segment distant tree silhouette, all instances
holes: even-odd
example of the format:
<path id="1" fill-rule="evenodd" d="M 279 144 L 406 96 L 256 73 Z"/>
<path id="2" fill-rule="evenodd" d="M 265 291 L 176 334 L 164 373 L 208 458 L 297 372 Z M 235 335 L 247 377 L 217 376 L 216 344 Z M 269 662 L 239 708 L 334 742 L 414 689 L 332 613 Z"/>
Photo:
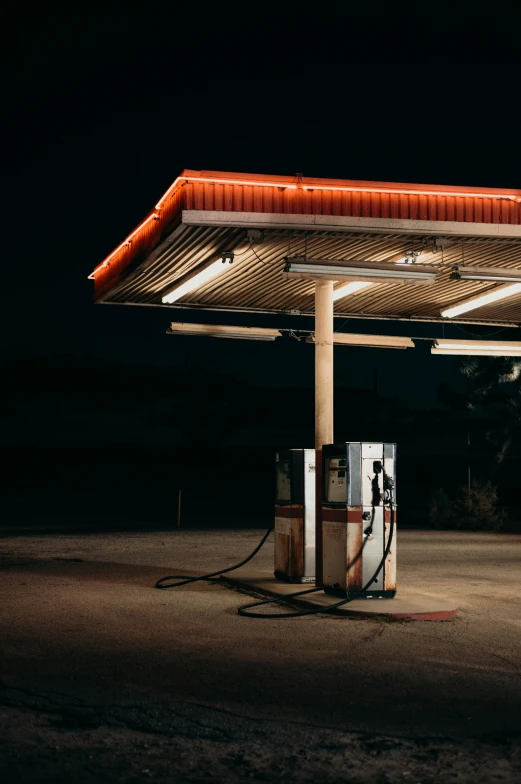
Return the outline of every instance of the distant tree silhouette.
<path id="1" fill-rule="evenodd" d="M 475 445 L 477 435 L 492 474 L 501 466 L 508 452 L 521 435 L 521 361 L 515 357 L 467 357 L 460 366 L 460 371 L 467 380 L 466 393 L 456 392 L 451 385 L 445 382 L 439 385 L 437 391 L 437 400 L 457 415 L 459 423 L 465 426 L 472 433 Z"/>
<path id="2" fill-rule="evenodd" d="M 469 381 L 468 408 L 475 412 L 485 411 L 493 415 L 495 423 L 486 433 L 487 439 L 493 452 L 494 460 L 498 466 L 503 462 L 508 451 L 521 434 L 521 357 L 469 357 L 462 364 L 461 371 Z"/>

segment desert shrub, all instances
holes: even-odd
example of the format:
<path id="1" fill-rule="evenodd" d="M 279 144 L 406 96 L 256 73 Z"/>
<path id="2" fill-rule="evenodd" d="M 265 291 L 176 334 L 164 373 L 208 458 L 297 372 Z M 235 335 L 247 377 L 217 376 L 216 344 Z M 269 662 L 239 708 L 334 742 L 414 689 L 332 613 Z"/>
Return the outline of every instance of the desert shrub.
<path id="1" fill-rule="evenodd" d="M 459 488 L 452 507 L 454 524 L 457 528 L 473 530 L 498 530 L 504 525 L 506 518 L 506 512 L 498 506 L 497 489 L 490 481 L 473 481 L 470 488 L 466 486 Z"/>
<path id="2" fill-rule="evenodd" d="M 434 491 L 429 500 L 428 512 L 431 525 L 435 528 L 456 528 L 461 530 L 486 531 L 497 531 L 502 528 L 506 520 L 506 512 L 499 507 L 496 487 L 489 481 L 474 480 L 471 484 L 470 488 L 466 485 L 458 487 L 452 499 L 441 487 Z"/>

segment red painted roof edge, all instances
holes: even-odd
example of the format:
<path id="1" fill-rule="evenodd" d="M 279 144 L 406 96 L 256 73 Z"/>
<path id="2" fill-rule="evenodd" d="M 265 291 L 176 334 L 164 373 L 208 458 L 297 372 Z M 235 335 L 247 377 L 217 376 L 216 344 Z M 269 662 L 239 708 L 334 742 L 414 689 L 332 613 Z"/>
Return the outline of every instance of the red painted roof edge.
<path id="1" fill-rule="evenodd" d="M 113 258 L 123 252 L 130 257 L 134 252 L 127 253 L 131 244 L 140 240 L 144 233 L 148 233 L 151 224 L 157 221 L 156 228 L 152 233 L 156 238 L 160 237 L 162 226 L 165 221 L 170 219 L 169 215 L 173 206 L 171 199 L 185 183 L 193 182 L 226 183 L 234 184 L 310 190 L 316 189 L 335 190 L 365 191 L 369 193 L 384 192 L 398 194 L 418 194 L 463 197 L 489 197 L 499 199 L 505 199 L 521 203 L 521 190 L 476 187 L 416 184 L 319 178 L 279 175 L 271 175 L 184 169 L 174 181 L 141 223 L 94 269 L 89 278 L 94 279 L 99 271 L 103 270 Z"/>
<path id="2" fill-rule="evenodd" d="M 184 169 L 177 179 L 203 179 L 240 182 L 242 180 L 258 184 L 269 184 L 285 186 L 295 186 L 331 188 L 347 188 L 355 190 L 410 192 L 438 193 L 442 195 L 446 193 L 476 195 L 492 195 L 521 198 L 521 189 L 509 189 L 478 186 L 444 185 L 417 183 L 412 183 L 321 178 L 280 175 L 228 172 L 205 170 L 200 171 Z"/>

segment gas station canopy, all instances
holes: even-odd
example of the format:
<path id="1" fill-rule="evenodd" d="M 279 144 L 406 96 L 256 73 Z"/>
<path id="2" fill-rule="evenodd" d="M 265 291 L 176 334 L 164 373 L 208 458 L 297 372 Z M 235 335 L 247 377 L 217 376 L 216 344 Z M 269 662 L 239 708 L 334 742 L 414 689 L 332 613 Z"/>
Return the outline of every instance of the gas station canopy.
<path id="1" fill-rule="evenodd" d="M 334 333 L 334 317 L 436 321 L 459 321 L 517 326 L 521 319 L 521 190 L 492 189 L 331 180 L 184 170 L 134 231 L 93 271 L 96 301 L 112 304 L 145 305 L 187 309 L 258 313 L 314 315 L 315 384 L 315 448 L 314 457 L 315 511 L 314 552 L 316 585 L 330 584 L 328 546 L 338 550 L 338 536 L 328 538 L 331 525 L 338 526 L 338 518 L 323 510 L 323 450 L 336 449 L 333 432 L 334 343 L 395 348 L 410 348 L 411 339 Z M 168 334 L 195 334 L 272 341 L 281 333 L 274 329 L 172 322 Z M 521 342 L 490 345 L 490 341 L 439 341 L 432 350 L 438 353 L 519 354 Z M 390 567 L 391 583 L 380 586 L 384 596 L 394 591 L 393 511 L 387 540 L 385 514 L 380 515 L 380 544 L 385 548 L 368 567 L 375 579 L 385 563 Z M 357 445 L 368 450 L 369 463 L 376 465 L 371 451 L 376 444 Z M 360 517 L 359 540 L 353 552 L 362 552 L 362 521 Z M 344 538 L 344 557 L 351 547 Z M 351 567 L 343 563 L 344 578 Z M 343 524 L 349 519 L 344 504 Z M 392 445 L 378 445 L 384 451 Z"/>
<path id="2" fill-rule="evenodd" d="M 135 230 L 93 271 L 96 302 L 111 304 L 144 305 L 196 310 L 313 315 L 315 310 L 315 277 L 323 276 L 335 280 L 333 293 L 335 317 L 429 321 L 450 321 L 518 326 L 521 321 L 521 190 L 354 181 L 184 170 Z M 402 271 L 396 280 L 389 279 L 384 272 L 392 267 Z M 469 300 L 472 305 L 449 316 L 458 304 Z M 423 276 L 432 285 L 407 285 Z"/>

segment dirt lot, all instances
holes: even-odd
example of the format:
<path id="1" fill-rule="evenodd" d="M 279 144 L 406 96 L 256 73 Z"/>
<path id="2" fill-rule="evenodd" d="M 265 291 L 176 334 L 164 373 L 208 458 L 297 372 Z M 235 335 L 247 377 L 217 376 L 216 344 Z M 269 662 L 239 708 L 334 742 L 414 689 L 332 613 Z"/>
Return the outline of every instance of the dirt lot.
<path id="1" fill-rule="evenodd" d="M 264 781 L 385 782 L 521 782 L 521 536 L 400 531 L 398 589 L 457 599 L 461 611 L 455 620 L 438 623 L 363 621 L 324 616 L 284 621 L 239 618 L 236 608 L 248 599 L 222 585 L 201 583 L 170 592 L 153 590 L 154 581 L 166 573 L 198 573 L 233 564 L 252 549 L 262 531 L 181 531 L 170 532 L 0 537 L 0 718 L 0 780 L 7 782 L 140 782 Z M 270 540 L 251 566 L 271 570 L 273 552 Z"/>

